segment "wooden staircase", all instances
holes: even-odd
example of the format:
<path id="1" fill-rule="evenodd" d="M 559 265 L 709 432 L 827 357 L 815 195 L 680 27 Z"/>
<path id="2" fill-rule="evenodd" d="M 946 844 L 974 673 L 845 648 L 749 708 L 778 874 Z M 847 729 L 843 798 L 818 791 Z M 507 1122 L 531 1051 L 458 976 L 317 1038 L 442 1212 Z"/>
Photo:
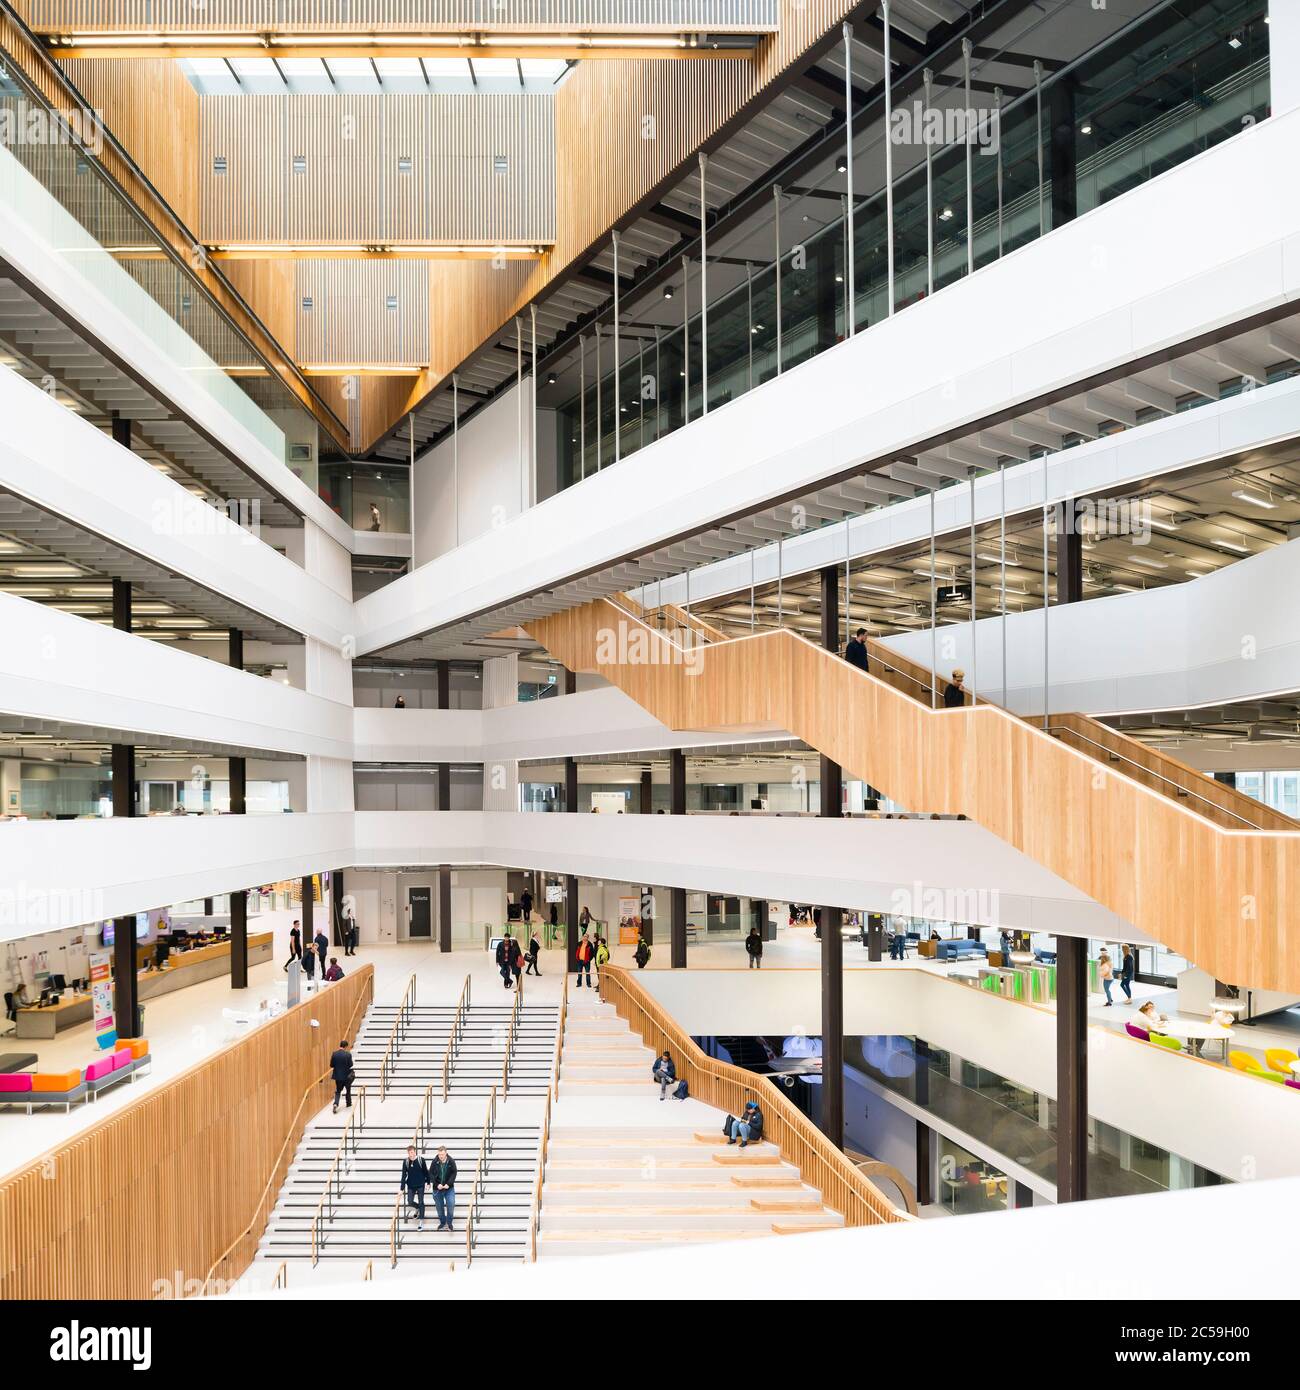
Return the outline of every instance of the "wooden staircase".
<path id="1" fill-rule="evenodd" d="M 1300 830 L 1284 827 L 1230 829 L 1194 807 L 1193 798 L 1154 789 L 1151 771 L 1128 776 L 1129 762 L 1092 755 L 992 705 L 936 710 L 875 672 L 867 674 L 787 629 L 710 643 L 689 652 L 612 601 L 600 600 L 528 623 L 529 634 L 568 669 L 599 673 L 671 729 L 692 730 L 763 726 L 783 728 L 907 808 L 972 819 L 1145 933 L 1224 980 L 1249 981 L 1255 988 L 1300 992 Z"/>
<path id="2" fill-rule="evenodd" d="M 844 1226 L 843 1215 L 824 1206 L 820 1196 L 770 1142 L 730 1147 L 722 1135 L 723 1112 L 695 1101 L 662 1100 L 650 1073 L 654 1055 L 610 1006 L 581 996 L 570 1000 L 563 1040 L 557 1102 L 553 1110 L 543 1183 L 537 1248 L 539 1257 L 612 1253 L 654 1246 L 742 1239 Z M 608 1098 L 608 1110 L 618 1109 L 621 1123 L 590 1124 L 592 1108 L 582 1103 L 592 1097 Z"/>

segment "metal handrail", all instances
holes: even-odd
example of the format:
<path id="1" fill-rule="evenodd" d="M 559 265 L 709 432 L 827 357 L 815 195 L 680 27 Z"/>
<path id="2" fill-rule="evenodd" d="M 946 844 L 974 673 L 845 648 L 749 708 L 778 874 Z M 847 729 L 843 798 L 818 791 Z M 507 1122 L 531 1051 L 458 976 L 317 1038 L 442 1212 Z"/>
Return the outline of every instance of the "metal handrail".
<path id="1" fill-rule="evenodd" d="M 508 1098 L 510 1069 L 513 1058 L 513 1047 L 522 1015 L 522 990 L 515 995 L 504 1049 L 502 1079 L 502 1099 Z"/>
<path id="2" fill-rule="evenodd" d="M 320 1250 L 323 1246 L 325 1220 L 333 1221 L 335 1199 L 342 1198 L 341 1177 L 342 1165 L 345 1157 L 356 1153 L 358 1148 L 358 1136 L 365 1124 L 365 1085 L 359 1088 L 358 1103 L 346 1122 L 313 1217 L 311 1235 L 311 1257 L 313 1267 L 317 1264 Z M 329 1207 L 328 1217 L 324 1214 L 327 1203 Z"/>
<path id="3" fill-rule="evenodd" d="M 488 1164 L 496 1122 L 497 1088 L 494 1087 L 489 1099 L 472 1192 L 466 1231 L 466 1266 L 472 1262 L 475 1239 L 474 1229 L 480 1200 L 485 1195 Z"/>
<path id="4" fill-rule="evenodd" d="M 393 1213 L 390 1224 L 390 1268 L 396 1267 L 401 1240 L 400 1231 L 400 1222 L 404 1192 L 399 1186 L 393 1209 Z"/>
<path id="5" fill-rule="evenodd" d="M 412 972 L 398 1008 L 397 1014 L 380 1067 L 380 1081 L 381 1101 L 386 1099 L 390 1070 L 400 1052 L 400 1044 L 405 1034 L 407 1021 L 415 1006 L 417 976 Z"/>
<path id="6" fill-rule="evenodd" d="M 449 1098 L 450 1085 L 464 1027 L 468 1019 L 471 1003 L 471 992 L 472 978 L 468 973 L 456 1007 L 456 1011 L 444 1053 L 442 1071 L 442 1098 L 445 1103 Z"/>
<path id="7" fill-rule="evenodd" d="M 535 1262 L 537 1258 L 537 1242 L 545 1167 L 548 1149 L 551 1112 L 551 1096 L 548 1088 L 540 1138 L 537 1167 L 529 1223 L 529 1241 L 530 1261 Z"/>

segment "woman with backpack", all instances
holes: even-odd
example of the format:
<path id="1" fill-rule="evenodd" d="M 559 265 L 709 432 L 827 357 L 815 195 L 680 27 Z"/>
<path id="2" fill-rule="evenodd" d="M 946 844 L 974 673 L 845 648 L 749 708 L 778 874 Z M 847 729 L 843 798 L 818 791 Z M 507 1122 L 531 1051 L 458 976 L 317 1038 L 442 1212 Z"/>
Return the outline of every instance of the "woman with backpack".
<path id="1" fill-rule="evenodd" d="M 644 969 L 651 956 L 651 948 L 644 938 L 639 935 L 634 955 L 634 959 L 638 969 Z"/>

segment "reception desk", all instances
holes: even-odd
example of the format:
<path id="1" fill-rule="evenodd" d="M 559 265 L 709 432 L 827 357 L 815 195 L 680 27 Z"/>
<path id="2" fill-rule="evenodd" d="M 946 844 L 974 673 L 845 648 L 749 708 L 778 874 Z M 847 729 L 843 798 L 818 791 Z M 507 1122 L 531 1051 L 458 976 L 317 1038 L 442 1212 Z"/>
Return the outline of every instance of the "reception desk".
<path id="1" fill-rule="evenodd" d="M 138 997 L 142 1004 L 151 999 L 229 973 L 230 944 L 227 940 L 172 953 L 163 969 L 138 972 Z M 90 994 L 74 994 L 67 992 L 58 1004 L 46 1007 L 30 1006 L 17 1010 L 15 1037 L 34 1039 L 51 1039 L 60 1031 L 91 1021 L 92 1003 Z M 248 956 L 250 966 L 270 960 L 273 947 L 272 932 L 249 933 Z"/>

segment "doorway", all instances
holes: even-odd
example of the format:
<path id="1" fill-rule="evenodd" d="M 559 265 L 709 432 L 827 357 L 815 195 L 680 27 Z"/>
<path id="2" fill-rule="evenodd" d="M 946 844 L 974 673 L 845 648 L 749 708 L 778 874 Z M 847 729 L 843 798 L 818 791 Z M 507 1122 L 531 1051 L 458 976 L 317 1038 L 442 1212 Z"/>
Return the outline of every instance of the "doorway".
<path id="1" fill-rule="evenodd" d="M 407 898 L 408 938 L 413 939 L 430 939 L 432 935 L 432 890 L 430 885 L 408 886 Z"/>

